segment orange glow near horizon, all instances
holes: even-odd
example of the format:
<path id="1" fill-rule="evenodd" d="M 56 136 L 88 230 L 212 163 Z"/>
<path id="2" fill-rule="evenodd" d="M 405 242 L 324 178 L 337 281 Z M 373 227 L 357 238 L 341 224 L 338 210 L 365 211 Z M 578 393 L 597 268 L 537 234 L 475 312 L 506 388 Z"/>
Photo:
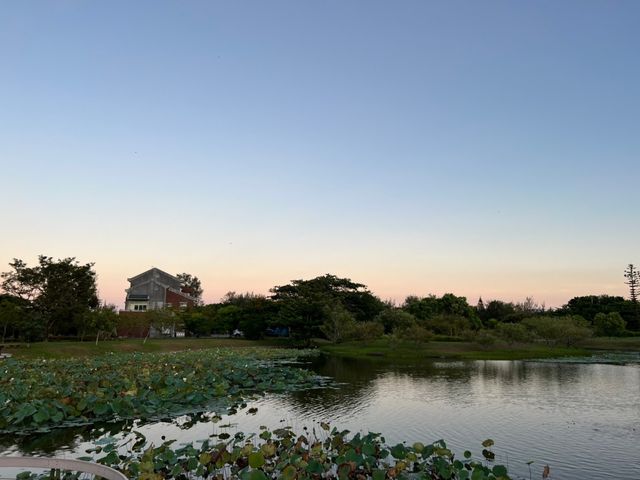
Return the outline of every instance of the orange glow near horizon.
<path id="1" fill-rule="evenodd" d="M 603 294 L 625 296 L 626 292 L 624 284 L 612 275 L 607 276 L 605 272 L 592 271 L 575 276 L 569 273 L 553 275 L 554 281 L 544 280 L 548 275 L 541 271 L 537 275 L 514 276 L 504 279 L 498 275 L 470 277 L 466 283 L 458 282 L 454 275 L 441 273 L 422 278 L 411 277 L 403 278 L 383 276 L 376 277 L 365 272 L 350 275 L 342 272 L 335 275 L 351 278 L 355 282 L 363 283 L 376 295 L 383 300 L 391 300 L 400 305 L 408 295 L 425 296 L 431 294 L 440 296 L 446 292 L 466 297 L 469 304 L 475 305 L 481 296 L 485 302 L 495 299 L 511 302 L 524 301 L 526 297 L 533 297 L 537 303 L 544 304 L 548 308 L 561 306 L 575 296 Z M 265 273 L 253 275 L 235 272 L 226 274 L 220 271 L 213 273 L 205 272 L 192 273 L 200 278 L 203 286 L 203 302 L 208 303 L 217 303 L 228 291 L 247 292 L 269 295 L 269 289 L 276 285 L 283 285 L 294 279 L 308 279 L 331 272 L 320 272 L 287 276 L 273 274 L 273 278 Z M 129 285 L 126 279 L 147 269 L 143 268 L 137 271 L 129 270 L 124 274 L 115 269 L 99 272 L 98 281 L 100 297 L 106 302 L 120 307 L 124 305 L 125 290 Z M 179 272 L 168 271 L 174 275 Z"/>

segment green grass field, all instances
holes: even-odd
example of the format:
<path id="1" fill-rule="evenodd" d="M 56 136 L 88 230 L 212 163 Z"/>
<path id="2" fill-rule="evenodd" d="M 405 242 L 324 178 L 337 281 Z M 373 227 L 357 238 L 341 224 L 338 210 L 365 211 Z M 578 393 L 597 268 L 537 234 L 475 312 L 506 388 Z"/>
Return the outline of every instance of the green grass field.
<path id="1" fill-rule="evenodd" d="M 640 351 L 640 337 L 616 338 L 598 337 L 586 340 L 577 348 L 551 347 L 538 344 L 501 345 L 481 346 L 471 342 L 449 341 L 434 341 L 424 344 L 418 344 L 410 342 L 393 342 L 386 338 L 365 342 L 353 342 L 338 344 L 332 344 L 322 340 L 315 340 L 315 345 L 323 351 L 334 355 L 357 358 L 377 358 L 398 361 L 407 361 L 434 358 L 471 359 L 522 359 L 588 355 L 593 350 Z M 290 347 L 290 341 L 286 339 L 251 340 L 224 338 L 170 338 L 166 339 L 133 339 L 102 341 L 96 345 L 91 341 L 82 342 L 70 341 L 43 342 L 28 344 L 7 344 L 2 351 L 11 354 L 16 358 L 58 358 L 92 356 L 97 356 L 112 352 L 165 352 L 226 347 L 231 348 L 242 348 L 260 346 L 283 348 Z"/>
<path id="2" fill-rule="evenodd" d="M 589 355 L 587 350 L 580 348 L 551 347 L 540 345 L 527 344 L 514 346 L 494 346 L 482 347 L 471 342 L 436 341 L 423 344 L 418 344 L 410 342 L 392 342 L 386 339 L 380 339 L 375 341 L 365 342 L 353 342 L 334 345 L 328 343 L 319 347 L 328 354 L 356 358 L 377 358 L 398 361 L 413 361 L 423 359 L 438 358 L 480 360 L 486 359 L 501 360 L 541 358 Z"/>
<path id="3" fill-rule="evenodd" d="M 265 340 L 255 341 L 242 339 L 222 338 L 169 338 L 165 339 L 149 339 L 145 342 L 141 339 L 129 339 L 102 341 L 97 344 L 91 341 L 80 342 L 74 341 L 41 342 L 28 344 L 7 344 L 2 352 L 11 354 L 16 358 L 59 358 L 93 356 L 97 356 L 112 352 L 164 352 L 205 349 L 222 347 L 231 348 L 242 348 L 259 346 L 278 347 L 286 346 L 288 342 L 280 340 Z"/>
<path id="4" fill-rule="evenodd" d="M 602 350 L 631 351 L 640 351 L 640 337 L 595 337 L 584 341 L 582 344 L 584 348 Z"/>

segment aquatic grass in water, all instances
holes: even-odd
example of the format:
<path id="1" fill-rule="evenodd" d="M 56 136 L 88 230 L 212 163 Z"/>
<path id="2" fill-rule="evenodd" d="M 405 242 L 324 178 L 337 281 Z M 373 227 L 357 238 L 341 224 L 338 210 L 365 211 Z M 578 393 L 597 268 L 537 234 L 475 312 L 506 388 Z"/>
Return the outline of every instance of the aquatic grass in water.
<path id="1" fill-rule="evenodd" d="M 311 372 L 285 363 L 311 352 L 302 351 L 255 348 L 251 349 L 221 349 L 149 354 L 114 354 L 94 358 L 20 361 L 14 360 L 4 361 L 0 367 L 0 433 L 40 431 L 56 427 L 135 418 L 149 419 L 169 417 L 206 410 L 213 407 L 233 410 L 251 396 L 268 392 L 282 392 L 313 387 L 322 384 L 321 380 Z"/>
<path id="2" fill-rule="evenodd" d="M 586 356 L 574 357 L 571 356 L 565 357 L 529 360 L 533 362 L 546 363 L 564 363 L 589 364 L 629 365 L 640 364 L 640 352 L 635 352 L 631 351 L 627 352 L 623 351 L 617 351 L 613 352 L 609 351 L 603 351 L 601 352 L 594 352 L 591 356 L 585 357 Z"/>

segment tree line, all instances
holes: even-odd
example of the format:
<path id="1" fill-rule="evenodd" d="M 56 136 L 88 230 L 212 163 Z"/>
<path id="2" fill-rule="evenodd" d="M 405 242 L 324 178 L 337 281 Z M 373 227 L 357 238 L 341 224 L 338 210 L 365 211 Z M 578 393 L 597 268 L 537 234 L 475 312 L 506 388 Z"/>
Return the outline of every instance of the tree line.
<path id="1" fill-rule="evenodd" d="M 575 297 L 560 308 L 547 308 L 530 298 L 520 303 L 479 299 L 476 305 L 469 304 L 466 298 L 449 293 L 443 295 L 409 296 L 400 306 L 381 300 L 363 284 L 329 274 L 306 280 L 293 280 L 289 284 L 273 287 L 268 295 L 228 292 L 219 303 L 197 306 L 184 310 L 156 310 L 135 314 L 148 325 L 162 326 L 169 324 L 191 336 L 225 335 L 239 329 L 247 338 L 257 339 L 267 335 L 285 335 L 304 344 L 312 338 L 325 338 L 333 342 L 374 339 L 385 336 L 391 339 L 424 342 L 435 338 L 483 341 L 525 342 L 534 339 L 545 342 L 570 344 L 589 335 L 608 336 L 636 335 L 640 330 L 640 307 L 638 299 L 640 275 L 631 263 L 624 271 L 624 279 L 630 290 L 629 300 L 619 296 L 597 295 Z M 92 263 L 80 264 L 72 257 L 55 261 L 50 257 L 40 256 L 34 268 L 17 259 L 10 263 L 10 270 L 1 274 L 3 292 L 0 296 L 0 332 L 3 340 L 36 341 L 59 336 L 81 338 L 116 335 L 120 319 L 114 306 L 101 304 L 97 294 L 96 275 Z M 178 276 L 198 297 L 203 293 L 198 277 L 185 273 Z"/>

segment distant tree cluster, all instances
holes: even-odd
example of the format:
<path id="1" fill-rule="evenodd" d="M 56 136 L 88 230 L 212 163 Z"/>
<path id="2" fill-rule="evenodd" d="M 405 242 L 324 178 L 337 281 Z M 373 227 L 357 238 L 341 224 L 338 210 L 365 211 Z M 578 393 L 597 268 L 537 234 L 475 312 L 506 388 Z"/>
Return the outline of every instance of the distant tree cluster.
<path id="1" fill-rule="evenodd" d="M 617 296 L 595 295 L 576 297 L 559 309 L 548 309 L 530 297 L 519 303 L 479 299 L 475 306 L 470 305 L 466 298 L 449 293 L 442 295 L 410 296 L 399 306 L 380 300 L 363 284 L 329 274 L 306 280 L 300 279 L 272 288 L 269 296 L 246 293 L 229 292 L 217 303 L 205 305 L 201 303 L 202 287 L 198 278 L 186 273 L 177 274 L 186 290 L 200 302 L 187 310 L 160 310 L 137 314 L 144 324 L 173 332 L 180 330 L 191 336 L 227 335 L 240 330 L 246 338 L 257 339 L 267 335 L 287 336 L 301 344 L 307 344 L 311 338 L 324 338 L 336 343 L 354 340 L 369 340 L 386 337 L 393 341 L 423 343 L 435 338 L 457 340 L 466 339 L 478 342 L 524 343 L 534 341 L 551 344 L 570 345 L 590 335 L 607 336 L 631 335 L 640 329 L 640 310 L 638 302 L 640 275 L 631 263 L 623 273 L 630 290 L 629 300 Z M 1 274 L 3 292 L 0 296 L 0 332 L 3 342 L 7 339 L 33 341 L 58 336 L 73 336 L 79 338 L 109 336 L 121 321 L 113 306 L 100 305 L 97 294 L 96 277 L 92 263 L 80 264 L 73 257 L 54 261 L 51 257 L 39 256 L 38 265 L 31 267 L 18 258 L 10 263 L 11 270 Z"/>
<path id="2" fill-rule="evenodd" d="M 92 263 L 80 264 L 73 257 L 56 260 L 41 254 L 36 266 L 30 267 L 23 260 L 15 259 L 9 265 L 11 270 L 1 274 L 3 295 L 0 296 L 0 324 L 3 341 L 8 337 L 29 341 L 45 339 L 51 336 L 64 335 L 82 336 L 95 329 L 90 324 L 97 325 L 100 321 L 97 314 L 89 314 L 99 308 L 96 283 L 96 275 Z"/>

